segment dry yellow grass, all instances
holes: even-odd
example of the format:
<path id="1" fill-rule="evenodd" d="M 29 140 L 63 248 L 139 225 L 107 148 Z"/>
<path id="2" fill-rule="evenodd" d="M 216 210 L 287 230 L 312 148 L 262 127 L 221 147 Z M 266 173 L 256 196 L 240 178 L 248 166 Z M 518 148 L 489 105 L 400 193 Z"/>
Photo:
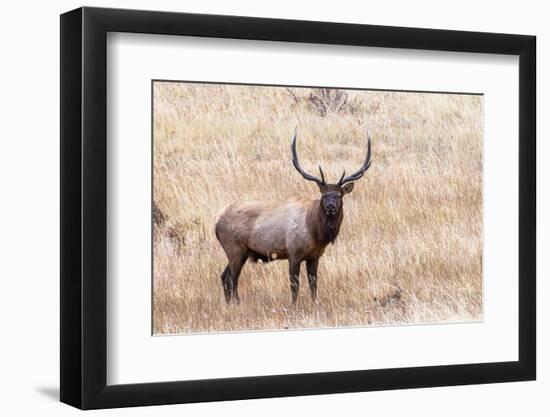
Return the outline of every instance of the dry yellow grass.
<path id="1" fill-rule="evenodd" d="M 154 82 L 154 200 L 167 219 L 164 225 L 156 230 L 154 242 L 153 315 L 154 334 L 224 331 L 261 330 L 469 321 L 482 319 L 482 100 L 480 96 L 368 91 L 348 91 L 347 105 L 324 112 L 309 97 L 312 89 L 303 89 Z M 295 126 L 299 126 L 298 148 L 303 168 L 316 173 L 319 162 L 330 180 L 336 181 L 343 169 L 351 173 L 361 165 L 365 152 L 365 129 L 369 130 L 373 139 L 373 165 L 344 202 L 345 214 L 341 232 L 335 244 L 329 246 L 320 261 L 317 304 L 311 302 L 303 265 L 300 294 L 296 307 L 291 307 L 287 261 L 279 261 L 265 265 L 246 263 L 239 281 L 240 305 L 225 305 L 220 275 L 228 261 L 214 234 L 213 216 L 226 204 L 241 200 L 282 200 L 294 198 L 319 198 L 317 186 L 301 178 L 290 163 L 290 143 Z"/>

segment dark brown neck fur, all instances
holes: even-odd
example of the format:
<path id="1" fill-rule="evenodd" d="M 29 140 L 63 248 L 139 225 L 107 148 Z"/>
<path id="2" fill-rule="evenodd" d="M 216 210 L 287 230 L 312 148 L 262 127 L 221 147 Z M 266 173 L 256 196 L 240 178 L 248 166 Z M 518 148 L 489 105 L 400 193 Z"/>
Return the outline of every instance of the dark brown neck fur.
<path id="1" fill-rule="evenodd" d="M 343 207 L 333 216 L 328 216 L 322 208 L 321 201 L 319 200 L 315 200 L 308 214 L 308 228 L 312 233 L 314 238 L 320 246 L 325 246 L 334 242 L 339 233 L 343 218 Z"/>

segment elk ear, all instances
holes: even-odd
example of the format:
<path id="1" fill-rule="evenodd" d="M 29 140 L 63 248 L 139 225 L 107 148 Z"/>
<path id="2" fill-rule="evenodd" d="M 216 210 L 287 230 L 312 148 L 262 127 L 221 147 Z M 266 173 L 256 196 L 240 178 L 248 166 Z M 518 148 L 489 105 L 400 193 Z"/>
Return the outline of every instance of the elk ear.
<path id="1" fill-rule="evenodd" d="M 341 189 L 343 194 L 347 194 L 351 192 L 353 190 L 354 186 L 354 182 L 350 182 L 342 186 Z"/>

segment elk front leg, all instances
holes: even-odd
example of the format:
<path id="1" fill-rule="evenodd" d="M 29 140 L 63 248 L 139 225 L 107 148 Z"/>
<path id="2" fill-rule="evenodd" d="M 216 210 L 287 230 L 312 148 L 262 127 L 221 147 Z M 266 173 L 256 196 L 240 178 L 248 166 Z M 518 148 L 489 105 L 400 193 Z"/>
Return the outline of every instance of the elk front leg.
<path id="1" fill-rule="evenodd" d="M 307 260 L 306 262 L 308 279 L 310 290 L 312 300 L 316 302 L 317 294 L 317 274 L 319 259 Z"/>
<path id="2" fill-rule="evenodd" d="M 292 296 L 292 304 L 294 305 L 296 302 L 299 290 L 299 279 L 301 262 L 297 260 L 291 259 L 289 257 L 289 271 L 290 285 Z"/>

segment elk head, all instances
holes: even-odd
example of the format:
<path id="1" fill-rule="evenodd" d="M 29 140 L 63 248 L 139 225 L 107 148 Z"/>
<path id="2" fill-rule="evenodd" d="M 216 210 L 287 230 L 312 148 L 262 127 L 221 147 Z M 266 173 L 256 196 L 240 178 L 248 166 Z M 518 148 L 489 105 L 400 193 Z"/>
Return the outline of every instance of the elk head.
<path id="1" fill-rule="evenodd" d="M 330 184 L 326 183 L 324 173 L 319 165 L 320 178 L 307 173 L 300 166 L 299 161 L 297 156 L 296 145 L 297 132 L 295 132 L 291 147 L 293 164 L 297 171 L 307 180 L 315 182 L 318 186 L 321 193 L 321 208 L 328 217 L 332 217 L 340 215 L 343 203 L 343 196 L 349 193 L 353 190 L 355 181 L 361 178 L 371 165 L 371 143 L 370 136 L 367 132 L 368 141 L 367 142 L 367 153 L 366 158 L 360 169 L 354 173 L 346 177 L 345 170 L 336 184 Z"/>

